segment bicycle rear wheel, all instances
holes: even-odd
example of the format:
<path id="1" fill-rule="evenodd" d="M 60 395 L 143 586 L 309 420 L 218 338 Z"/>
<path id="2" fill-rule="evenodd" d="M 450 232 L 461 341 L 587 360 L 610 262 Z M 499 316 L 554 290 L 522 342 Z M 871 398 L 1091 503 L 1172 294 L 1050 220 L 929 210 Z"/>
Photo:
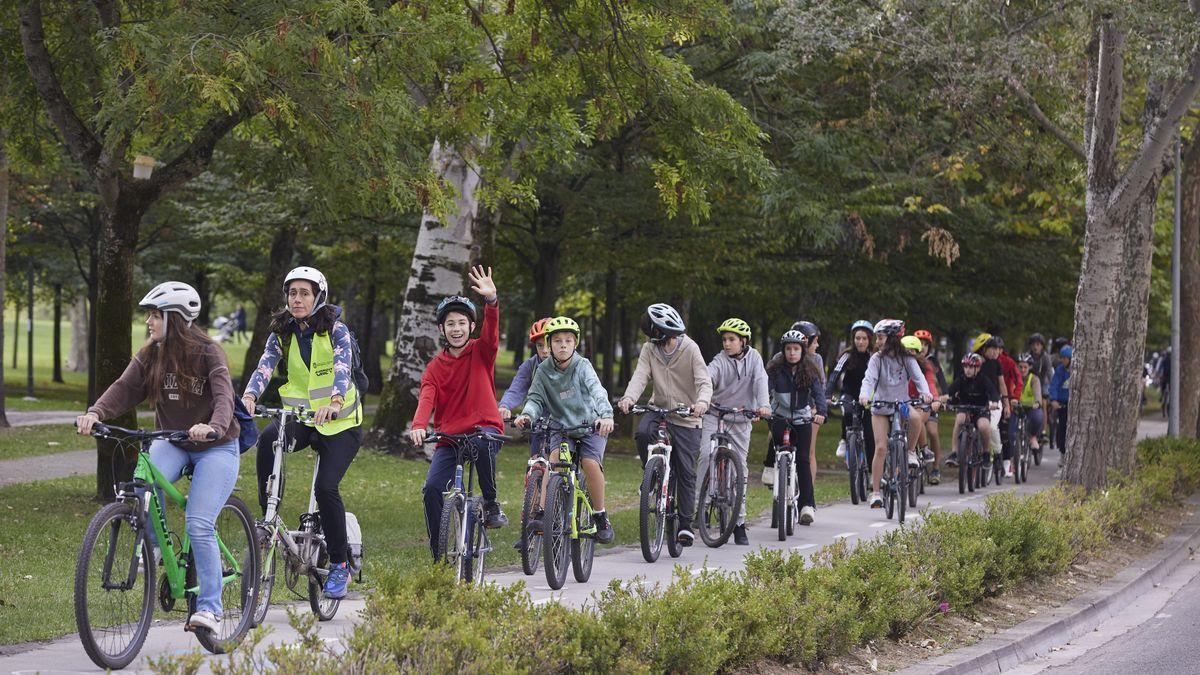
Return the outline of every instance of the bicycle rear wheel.
<path id="1" fill-rule="evenodd" d="M 468 560 L 471 570 L 470 582 L 481 584 L 485 581 L 486 557 L 490 550 L 490 538 L 484 523 L 485 517 L 481 500 L 473 500 L 473 508 L 472 513 L 468 520 L 469 526 L 468 534 L 470 545 L 470 556 Z"/>
<path id="2" fill-rule="evenodd" d="M 959 430 L 958 439 L 958 465 L 957 469 L 958 475 L 958 486 L 960 494 L 965 494 L 969 486 L 973 490 L 973 484 L 970 483 L 971 471 L 970 435 L 965 426 Z"/>
<path id="3" fill-rule="evenodd" d="M 718 448 L 701 482 L 701 501 L 698 515 L 700 535 L 707 545 L 714 548 L 723 545 L 732 534 L 743 498 L 742 489 L 744 474 L 741 466 L 732 450 L 723 446 Z"/>
<path id="4" fill-rule="evenodd" d="M 218 631 L 197 630 L 195 634 L 199 642 L 211 653 L 220 654 L 230 651 L 237 647 L 255 622 L 260 577 L 259 568 L 259 545 L 254 520 L 247 506 L 239 497 L 230 496 L 218 514 L 215 524 L 215 530 L 221 552 L 220 556 L 222 583 L 221 598 L 223 613 Z"/>
<path id="5" fill-rule="evenodd" d="M 85 652 L 97 666 L 107 669 L 121 669 L 131 663 L 142 647 L 152 620 L 156 568 L 150 543 L 137 525 L 135 507 L 125 502 L 113 502 L 101 508 L 88 525 L 77 560 L 74 587 L 75 621 Z"/>
<path id="6" fill-rule="evenodd" d="M 896 486 L 896 496 L 898 516 L 898 521 L 901 525 L 905 522 L 908 493 L 911 493 L 911 482 L 909 474 L 909 467 L 906 456 L 905 449 L 903 444 L 898 444 L 898 448 L 900 455 L 903 459 L 898 463 L 899 468 Z"/>
<path id="7" fill-rule="evenodd" d="M 551 589 L 561 589 L 565 581 L 569 557 L 571 524 L 569 485 L 562 474 L 555 473 L 551 475 L 547 490 L 547 500 L 544 524 L 544 534 L 543 549 L 546 580 Z"/>
<path id="8" fill-rule="evenodd" d="M 320 621 L 329 621 L 335 616 L 342 600 L 326 598 L 323 591 L 324 581 L 327 576 L 330 565 L 326 544 L 323 538 L 315 538 L 313 542 L 309 544 L 309 558 L 311 567 L 308 574 L 308 597 L 311 609 Z"/>
<path id="9" fill-rule="evenodd" d="M 666 526 L 666 514 L 659 507 L 659 502 L 664 466 L 661 454 L 649 457 L 645 466 L 640 496 L 639 534 L 642 553 L 645 560 L 652 563 L 657 560 L 661 552 Z"/>
<path id="10" fill-rule="evenodd" d="M 528 522 L 533 519 L 534 512 L 541 509 L 542 499 L 542 483 L 545 470 L 540 465 L 532 467 L 527 475 L 521 517 L 521 530 L 519 538 L 523 572 L 527 575 L 532 575 L 536 573 L 541 557 L 542 535 L 528 533 Z"/>
<path id="11" fill-rule="evenodd" d="M 278 559 L 281 554 L 281 549 L 275 544 L 273 527 L 259 525 L 256 529 L 256 535 L 258 542 L 259 568 L 260 569 L 258 594 L 252 620 L 252 626 L 261 625 L 267 614 L 276 577 Z"/>
<path id="12" fill-rule="evenodd" d="M 588 531 L 593 529 L 593 521 L 591 509 L 586 500 L 577 497 L 573 494 L 568 497 L 574 500 L 574 507 L 576 522 L 577 536 L 571 540 L 571 558 L 573 574 L 576 581 L 582 583 L 587 582 L 590 577 L 593 563 L 595 542 L 594 533 Z M 586 492 L 586 474 L 579 473 L 580 489 Z"/>
<path id="13" fill-rule="evenodd" d="M 859 450 L 857 442 L 853 434 L 848 434 L 846 444 L 847 467 L 850 484 L 850 495 L 852 504 L 856 505 L 863 501 L 859 493 Z"/>
<path id="14" fill-rule="evenodd" d="M 677 538 L 681 523 L 677 500 L 678 482 L 673 476 L 670 480 L 666 516 L 666 531 L 665 535 L 669 556 L 676 559 L 682 555 L 683 547 Z"/>

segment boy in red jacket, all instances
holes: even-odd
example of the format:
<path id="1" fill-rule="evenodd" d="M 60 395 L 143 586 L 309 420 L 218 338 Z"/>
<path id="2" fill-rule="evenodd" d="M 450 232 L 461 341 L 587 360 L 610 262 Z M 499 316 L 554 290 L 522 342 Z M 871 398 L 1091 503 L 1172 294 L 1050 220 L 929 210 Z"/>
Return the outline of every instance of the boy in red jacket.
<path id="1" fill-rule="evenodd" d="M 410 433 L 414 445 L 423 444 L 431 416 L 436 412 L 438 431 L 449 434 L 471 433 L 478 427 L 502 434 L 503 425 L 495 397 L 494 368 L 499 346 L 499 321 L 498 298 L 491 270 L 476 265 L 469 274 L 472 289 L 484 298 L 482 330 L 478 339 L 470 339 L 478 318 L 475 306 L 466 296 L 449 296 L 440 303 L 436 314 L 440 332 L 447 345 L 428 365 L 422 377 L 417 408 Z M 434 453 L 423 490 L 425 514 L 431 549 L 436 560 L 438 556 L 439 529 L 444 490 L 455 474 L 456 457 L 452 447 L 440 444 Z M 498 503 L 493 460 L 500 449 L 498 443 L 477 438 L 478 449 L 476 467 L 485 504 L 485 527 L 502 528 L 508 522 Z"/>

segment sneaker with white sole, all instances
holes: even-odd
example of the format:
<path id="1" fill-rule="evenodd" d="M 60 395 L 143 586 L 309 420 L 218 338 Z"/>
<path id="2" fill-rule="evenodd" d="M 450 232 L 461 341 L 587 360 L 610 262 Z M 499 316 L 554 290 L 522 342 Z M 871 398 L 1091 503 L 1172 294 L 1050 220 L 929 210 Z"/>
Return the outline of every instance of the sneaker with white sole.
<path id="1" fill-rule="evenodd" d="M 764 467 L 762 475 L 762 483 L 768 487 L 773 487 L 776 475 L 776 471 L 774 467 Z"/>
<path id="2" fill-rule="evenodd" d="M 837 457 L 842 459 L 846 458 L 846 452 L 847 444 L 844 439 L 839 442 L 835 452 Z"/>
<path id="3" fill-rule="evenodd" d="M 694 535 L 688 528 L 680 528 L 677 534 L 677 542 L 684 547 L 692 546 L 694 541 Z"/>
<path id="4" fill-rule="evenodd" d="M 811 525 L 814 519 L 815 509 L 811 506 L 806 505 L 801 510 L 799 518 L 799 523 L 806 526 Z"/>
<path id="5" fill-rule="evenodd" d="M 957 451 L 953 451 L 945 460 L 945 465 L 949 467 L 958 467 L 958 455 Z"/>
<path id="6" fill-rule="evenodd" d="M 1010 460 L 1003 460 L 1003 466 L 1004 472 L 1006 477 L 1011 477 L 1014 475 L 1012 461 Z"/>
<path id="7" fill-rule="evenodd" d="M 189 631 L 193 631 L 199 628 L 211 631 L 218 631 L 222 619 L 217 618 L 214 613 L 206 610 L 202 610 L 194 613 L 190 616 L 185 629 Z"/>
<path id="8" fill-rule="evenodd" d="M 870 508 L 883 508 L 883 502 L 882 497 L 880 492 L 872 492 L 870 499 Z"/>
<path id="9" fill-rule="evenodd" d="M 907 453 L 908 463 L 911 468 L 918 468 L 920 464 L 920 460 L 917 455 L 915 451 L 911 451 Z"/>

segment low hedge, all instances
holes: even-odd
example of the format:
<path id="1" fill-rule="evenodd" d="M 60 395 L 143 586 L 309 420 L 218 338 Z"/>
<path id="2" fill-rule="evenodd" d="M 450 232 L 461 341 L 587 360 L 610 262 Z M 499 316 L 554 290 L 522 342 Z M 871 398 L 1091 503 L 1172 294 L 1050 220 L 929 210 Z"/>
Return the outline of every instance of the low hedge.
<path id="1" fill-rule="evenodd" d="M 255 635 L 224 663 L 213 663 L 214 670 L 238 672 L 272 669 L 288 672 L 708 672 L 734 669 L 765 658 L 810 665 L 878 637 L 899 637 L 938 611 L 960 610 L 1023 581 L 1064 572 L 1072 562 L 1129 533 L 1152 512 L 1177 502 L 1200 487 L 1200 444 L 1156 438 L 1140 444 L 1136 477 L 1112 476 L 1110 489 L 1088 496 L 1060 486 L 1025 498 L 1002 492 L 989 497 L 984 512 L 928 513 L 922 525 L 892 531 L 877 539 L 851 548 L 844 541 L 825 547 L 809 560 L 770 550 L 748 555 L 744 572 L 677 573 L 669 587 L 659 590 L 614 583 L 602 591 L 594 607 L 578 610 L 554 604 L 534 606 L 522 587 L 475 587 L 455 583 L 446 569 L 432 568 L 414 574 L 382 576 L 343 652 L 334 654 L 313 634 L 311 617 L 293 615 L 293 623 L 306 635 L 306 648 L 276 647 L 254 655 Z M 166 658 L 155 664 L 160 671 L 188 670 L 187 659 Z"/>

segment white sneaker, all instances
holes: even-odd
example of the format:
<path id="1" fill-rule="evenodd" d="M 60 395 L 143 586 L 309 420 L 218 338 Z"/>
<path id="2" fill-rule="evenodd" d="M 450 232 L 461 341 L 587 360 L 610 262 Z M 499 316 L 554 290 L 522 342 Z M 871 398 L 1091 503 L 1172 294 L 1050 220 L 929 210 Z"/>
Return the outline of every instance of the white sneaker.
<path id="1" fill-rule="evenodd" d="M 220 620 L 211 612 L 205 610 L 203 611 L 198 611 L 192 614 L 189 620 L 186 628 L 193 631 L 198 628 L 202 628 L 211 631 L 218 631 L 220 624 Z"/>
<path id="2" fill-rule="evenodd" d="M 773 487 L 776 475 L 776 469 L 773 467 L 764 467 L 762 475 L 762 481 L 765 486 L 769 487 Z"/>
<path id="3" fill-rule="evenodd" d="M 1003 465 L 1006 478 L 1007 477 L 1013 477 L 1012 460 L 1003 460 Z"/>
<path id="4" fill-rule="evenodd" d="M 843 459 L 846 458 L 846 453 L 847 443 L 843 438 L 839 443 L 836 449 L 836 456 Z"/>
<path id="5" fill-rule="evenodd" d="M 920 461 L 916 453 L 909 451 L 907 455 L 909 466 L 912 468 L 918 468 L 920 464 Z"/>
<path id="6" fill-rule="evenodd" d="M 883 501 L 880 492 L 872 492 L 870 499 L 870 508 L 883 508 Z"/>
<path id="7" fill-rule="evenodd" d="M 799 523 L 806 526 L 811 525 L 814 519 L 815 509 L 811 506 L 804 506 L 801 510 L 799 519 Z"/>

